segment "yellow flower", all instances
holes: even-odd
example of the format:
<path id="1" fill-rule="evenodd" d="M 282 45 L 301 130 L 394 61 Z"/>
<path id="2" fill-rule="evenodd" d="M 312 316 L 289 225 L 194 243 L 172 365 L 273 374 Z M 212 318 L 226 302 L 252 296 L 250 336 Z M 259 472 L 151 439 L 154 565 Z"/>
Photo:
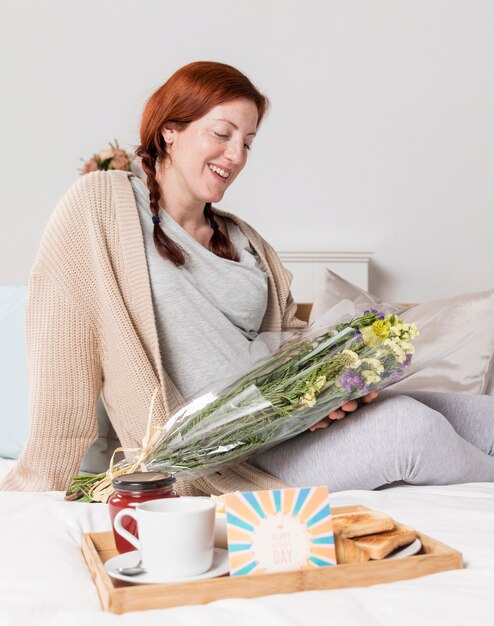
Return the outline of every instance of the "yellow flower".
<path id="1" fill-rule="evenodd" d="M 390 323 L 385 319 L 383 320 L 377 320 L 370 326 L 363 327 L 359 329 L 362 335 L 365 344 L 370 347 L 375 347 L 385 339 L 387 339 L 389 335 L 391 327 Z"/>
<path id="2" fill-rule="evenodd" d="M 362 336 L 363 341 L 367 346 L 372 348 L 376 347 L 379 343 L 379 339 L 375 335 L 372 330 L 372 326 L 367 326 L 359 329 Z"/>
<path id="3" fill-rule="evenodd" d="M 383 320 L 376 320 L 372 325 L 372 329 L 375 335 L 382 339 L 386 339 L 389 335 L 392 324 L 385 319 Z"/>
<path id="4" fill-rule="evenodd" d="M 391 326 L 396 326 L 400 324 L 401 322 L 399 318 L 394 314 L 389 314 L 391 315 L 387 315 L 384 319 L 384 322 L 386 322 Z"/>

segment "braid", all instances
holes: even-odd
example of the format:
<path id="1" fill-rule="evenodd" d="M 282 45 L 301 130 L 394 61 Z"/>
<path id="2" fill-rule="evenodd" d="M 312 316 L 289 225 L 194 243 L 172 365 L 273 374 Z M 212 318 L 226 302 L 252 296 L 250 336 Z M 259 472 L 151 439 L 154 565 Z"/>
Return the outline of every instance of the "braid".
<path id="1" fill-rule="evenodd" d="M 218 256 L 227 259 L 239 262 L 239 258 L 230 240 L 222 233 L 215 220 L 213 212 L 211 208 L 211 203 L 206 203 L 204 210 L 204 214 L 207 220 L 210 222 L 213 229 L 213 233 L 209 245 L 209 250 Z"/>
<path id="2" fill-rule="evenodd" d="M 158 252 L 162 257 L 171 261 L 177 266 L 184 265 L 186 260 L 186 254 L 184 250 L 168 236 L 160 226 L 159 210 L 160 192 L 159 184 L 156 178 L 156 156 L 151 154 L 140 145 L 135 152 L 141 158 L 142 166 L 147 178 L 147 184 L 149 192 L 150 202 L 150 208 L 153 215 L 153 221 L 154 225 L 153 234 L 154 243 Z"/>
<path id="3" fill-rule="evenodd" d="M 160 225 L 159 211 L 160 189 L 156 176 L 156 165 L 157 157 L 146 150 L 143 146 L 139 146 L 136 151 L 136 155 L 141 158 L 142 167 L 146 175 L 150 201 L 150 207 L 153 217 L 154 226 L 153 237 L 156 248 L 160 256 L 171 261 L 177 266 L 185 265 L 188 255 L 184 250 L 168 236 Z M 210 222 L 213 232 L 208 249 L 219 257 L 239 262 L 239 258 L 230 240 L 223 234 L 214 218 L 210 203 L 206 203 L 204 210 L 204 216 Z"/>

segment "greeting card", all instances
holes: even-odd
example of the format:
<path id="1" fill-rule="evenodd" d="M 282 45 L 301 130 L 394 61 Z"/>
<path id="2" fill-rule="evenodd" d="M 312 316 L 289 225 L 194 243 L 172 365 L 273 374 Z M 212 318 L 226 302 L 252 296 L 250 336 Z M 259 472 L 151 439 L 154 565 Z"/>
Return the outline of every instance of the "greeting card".
<path id="1" fill-rule="evenodd" d="M 231 575 L 246 575 L 322 567 L 336 565 L 335 549 L 327 487 L 315 487 L 230 493 L 223 497 L 226 509 L 227 533 Z"/>

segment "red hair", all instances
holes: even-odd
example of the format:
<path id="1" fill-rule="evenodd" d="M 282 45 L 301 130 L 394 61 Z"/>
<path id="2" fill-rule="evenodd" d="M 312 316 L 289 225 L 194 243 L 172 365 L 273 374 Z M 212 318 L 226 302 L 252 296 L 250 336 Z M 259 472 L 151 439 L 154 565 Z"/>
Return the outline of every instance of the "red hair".
<path id="1" fill-rule="evenodd" d="M 247 99 L 254 102 L 257 108 L 259 126 L 269 105 L 268 99 L 262 95 L 247 77 L 237 69 L 227 64 L 203 61 L 191 63 L 179 69 L 157 90 L 152 94 L 145 106 L 141 121 L 140 134 L 141 145 L 137 148 L 136 153 L 142 160 L 142 166 L 146 174 L 150 200 L 150 206 L 153 216 L 157 216 L 159 212 L 160 191 L 156 176 L 156 164 L 167 156 L 167 148 L 161 131 L 166 125 L 179 131 L 185 129 L 188 124 L 202 117 L 216 106 L 240 98 Z M 159 224 L 155 222 L 153 236 L 158 253 L 178 266 L 185 263 L 185 252 L 180 246 L 169 238 Z M 218 228 L 214 228 L 209 248 L 214 254 L 227 259 L 239 261 L 231 243 Z M 205 203 L 204 214 L 207 220 L 214 220 L 210 203 Z"/>

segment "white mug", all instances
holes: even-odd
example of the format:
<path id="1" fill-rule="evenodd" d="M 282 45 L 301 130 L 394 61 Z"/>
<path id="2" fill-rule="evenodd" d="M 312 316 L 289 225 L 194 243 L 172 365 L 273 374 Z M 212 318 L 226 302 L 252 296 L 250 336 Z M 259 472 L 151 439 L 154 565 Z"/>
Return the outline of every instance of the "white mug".
<path id="1" fill-rule="evenodd" d="M 118 512 L 114 520 L 114 529 L 140 552 L 143 567 L 150 573 L 169 578 L 176 578 L 192 576 L 205 572 L 211 567 L 213 558 L 215 525 L 215 503 L 208 497 L 180 497 L 152 500 L 138 504 L 135 509 L 127 508 Z M 128 515 L 137 521 L 139 539 L 123 528 L 121 519 Z"/>

